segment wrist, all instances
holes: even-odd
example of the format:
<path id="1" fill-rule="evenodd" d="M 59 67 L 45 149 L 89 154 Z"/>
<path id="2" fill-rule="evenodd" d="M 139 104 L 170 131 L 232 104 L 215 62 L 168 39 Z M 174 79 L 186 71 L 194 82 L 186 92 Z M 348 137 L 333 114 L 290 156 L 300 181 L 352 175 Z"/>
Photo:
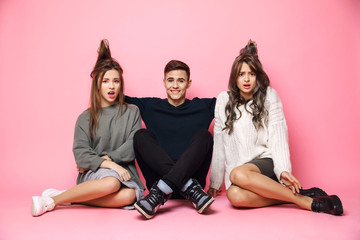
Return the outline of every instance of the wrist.
<path id="1" fill-rule="evenodd" d="M 103 168 L 114 169 L 116 167 L 114 162 L 110 160 L 105 159 L 101 164 L 100 167 Z"/>
<path id="2" fill-rule="evenodd" d="M 113 161 L 108 155 L 105 155 L 101 156 L 102 158 L 108 161 Z"/>

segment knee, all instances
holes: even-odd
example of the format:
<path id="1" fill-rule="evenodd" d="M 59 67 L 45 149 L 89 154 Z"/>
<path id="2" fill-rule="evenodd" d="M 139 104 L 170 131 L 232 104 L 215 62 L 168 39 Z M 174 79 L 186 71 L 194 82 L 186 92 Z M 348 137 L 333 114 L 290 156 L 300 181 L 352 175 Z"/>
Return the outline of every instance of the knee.
<path id="1" fill-rule="evenodd" d="M 105 193 L 108 194 L 113 193 L 119 190 L 121 185 L 120 181 L 117 178 L 113 177 L 107 177 L 103 179 L 101 180 L 103 180 L 102 184 L 102 188 Z"/>
<path id="2" fill-rule="evenodd" d="M 232 206 L 237 207 L 244 207 L 249 206 L 249 199 L 246 193 L 246 191 L 236 186 L 231 186 L 227 191 L 226 195 Z"/>
<path id="3" fill-rule="evenodd" d="M 244 187 L 248 186 L 249 182 L 249 172 L 244 169 L 240 166 L 232 170 L 229 177 L 231 182 L 236 185 L 239 186 Z"/>
<path id="4" fill-rule="evenodd" d="M 136 201 L 136 193 L 134 189 L 126 188 L 125 187 L 122 191 L 121 196 L 122 194 L 121 201 L 124 206 L 126 206 L 132 204 Z"/>

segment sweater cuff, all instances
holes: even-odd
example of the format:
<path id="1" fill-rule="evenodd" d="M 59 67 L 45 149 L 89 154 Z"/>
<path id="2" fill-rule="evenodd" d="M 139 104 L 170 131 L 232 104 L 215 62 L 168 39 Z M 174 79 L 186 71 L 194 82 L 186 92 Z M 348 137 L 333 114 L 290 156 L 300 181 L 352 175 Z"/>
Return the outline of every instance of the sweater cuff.
<path id="1" fill-rule="evenodd" d="M 116 160 L 114 155 L 117 155 L 112 153 L 114 152 L 109 152 L 111 153 L 107 153 L 107 155 L 112 161 L 117 162 L 117 158 Z"/>
<path id="2" fill-rule="evenodd" d="M 278 169 L 274 169 L 274 172 L 279 181 L 279 182 L 283 184 L 283 183 L 280 179 L 280 177 L 281 173 L 285 171 L 291 173 L 291 168 L 289 169 L 284 169 L 280 170 Z"/>
<path id="3" fill-rule="evenodd" d="M 212 188 L 218 190 L 221 188 L 222 182 L 214 181 L 210 181 L 210 185 L 209 188 Z"/>
<path id="4" fill-rule="evenodd" d="M 94 172 L 99 169 L 99 168 L 103 161 L 105 161 L 105 159 L 100 157 L 99 157 L 95 159 L 92 160 L 94 161 L 91 161 L 90 170 L 92 170 Z"/>

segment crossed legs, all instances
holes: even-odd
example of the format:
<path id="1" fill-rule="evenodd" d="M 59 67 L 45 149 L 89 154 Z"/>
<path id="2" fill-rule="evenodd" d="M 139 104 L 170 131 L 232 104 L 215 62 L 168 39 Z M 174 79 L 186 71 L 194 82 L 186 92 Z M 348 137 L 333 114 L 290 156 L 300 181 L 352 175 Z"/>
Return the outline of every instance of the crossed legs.
<path id="1" fill-rule="evenodd" d="M 293 203 L 304 209 L 311 210 L 312 198 L 298 194 L 294 194 L 291 190 L 261 173 L 259 168 L 255 164 L 248 163 L 235 168 L 230 174 L 230 180 L 232 184 L 227 191 L 227 196 L 232 205 L 236 207 L 262 207 L 284 203 Z"/>
<path id="2" fill-rule="evenodd" d="M 66 203 L 79 203 L 89 205 L 104 207 L 120 207 L 128 205 L 136 201 L 136 197 L 135 190 L 127 188 L 122 186 L 119 180 L 113 177 L 107 177 L 100 179 L 87 181 L 75 186 L 72 188 L 60 194 L 53 197 L 55 205 Z"/>
<path id="3" fill-rule="evenodd" d="M 155 136 L 151 131 L 144 129 L 140 129 L 134 136 L 134 145 L 135 155 L 141 170 L 146 180 L 146 185 L 149 190 L 149 194 L 143 199 L 136 202 L 133 206 L 147 219 L 152 218 L 160 206 L 164 204 L 174 193 L 173 198 L 180 198 L 175 194 L 179 194 L 192 202 L 198 213 L 202 213 L 210 206 L 214 199 L 203 191 L 206 181 L 206 176 L 208 172 L 212 155 L 213 140 L 211 134 L 206 130 L 200 130 L 193 135 L 186 149 L 178 159 L 172 159 L 164 150 L 157 141 Z"/>
<path id="4" fill-rule="evenodd" d="M 167 153 L 162 148 L 159 144 L 154 134 L 150 131 L 146 129 L 141 129 L 134 135 L 134 148 L 137 161 L 146 181 L 147 188 L 150 189 L 157 180 L 162 179 L 171 183 L 171 187 L 181 189 L 186 182 L 191 178 L 197 179 L 202 187 L 205 187 L 206 180 L 206 176 L 208 172 L 211 161 L 213 143 L 211 134 L 206 130 L 201 130 L 195 133 L 190 142 L 189 146 L 179 159 L 175 160 L 171 159 Z"/>

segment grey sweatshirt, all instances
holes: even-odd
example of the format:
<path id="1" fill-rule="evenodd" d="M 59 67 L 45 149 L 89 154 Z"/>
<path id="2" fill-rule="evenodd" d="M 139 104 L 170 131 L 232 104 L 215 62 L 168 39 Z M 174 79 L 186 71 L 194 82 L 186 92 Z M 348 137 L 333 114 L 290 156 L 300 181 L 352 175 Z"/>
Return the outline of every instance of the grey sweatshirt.
<path id="1" fill-rule="evenodd" d="M 99 120 L 97 129 L 93 137 L 92 141 L 90 137 L 89 124 L 90 115 L 88 111 L 83 112 L 78 118 L 76 123 L 74 136 L 73 151 L 78 168 L 85 168 L 96 171 L 104 160 L 101 156 L 107 155 L 115 162 L 128 170 L 133 181 L 137 183 L 140 188 L 144 189 L 135 166 L 135 156 L 133 148 L 133 137 L 136 131 L 141 128 L 141 119 L 139 109 L 134 105 L 128 104 L 125 112 L 121 116 L 119 110 L 119 105 L 117 104 L 103 108 Z M 79 173 L 76 183 L 80 183 L 85 173 Z"/>

